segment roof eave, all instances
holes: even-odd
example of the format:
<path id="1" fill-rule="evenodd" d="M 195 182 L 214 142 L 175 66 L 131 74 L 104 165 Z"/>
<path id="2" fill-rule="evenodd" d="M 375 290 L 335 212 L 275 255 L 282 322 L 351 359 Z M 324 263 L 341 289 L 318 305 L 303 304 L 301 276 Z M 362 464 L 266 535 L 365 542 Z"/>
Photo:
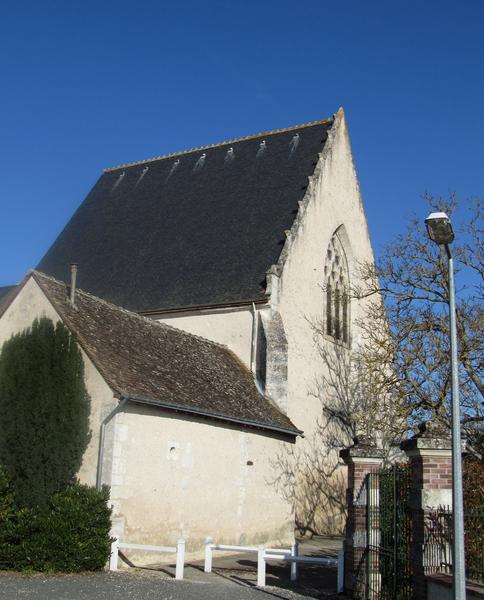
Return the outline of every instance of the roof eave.
<path id="1" fill-rule="evenodd" d="M 134 311 L 143 316 L 158 315 L 176 313 L 193 312 L 226 309 L 232 309 L 250 307 L 254 304 L 259 305 L 268 304 L 269 300 L 267 297 L 248 300 L 230 302 L 187 306 L 172 308 L 167 308 L 151 309 Z"/>
<path id="2" fill-rule="evenodd" d="M 284 435 L 294 437 L 303 436 L 303 431 L 295 428 L 290 429 L 275 425 L 265 424 L 256 421 L 230 416 L 224 414 L 197 408 L 189 407 L 175 403 L 162 401 L 134 395 L 121 393 L 119 394 L 120 400 L 125 399 L 132 402 L 140 404 L 144 404 L 177 412 L 188 414 L 193 414 L 199 416 L 236 424 L 258 429 L 270 431 Z"/>

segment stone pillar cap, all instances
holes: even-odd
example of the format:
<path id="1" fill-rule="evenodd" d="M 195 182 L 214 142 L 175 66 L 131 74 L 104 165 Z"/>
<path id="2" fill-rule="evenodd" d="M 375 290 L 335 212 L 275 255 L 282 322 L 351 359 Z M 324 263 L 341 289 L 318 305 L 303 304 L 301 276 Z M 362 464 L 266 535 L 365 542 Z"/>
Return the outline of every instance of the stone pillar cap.
<path id="1" fill-rule="evenodd" d="M 452 446 L 448 430 L 445 429 L 441 424 L 434 421 L 428 421 L 418 425 L 418 431 L 412 438 L 405 440 L 400 444 L 400 448 L 406 452 L 414 450 L 420 450 L 424 449 L 433 450 L 450 450 Z"/>
<path id="2" fill-rule="evenodd" d="M 347 463 L 352 462 L 352 459 L 357 458 L 374 459 L 379 462 L 385 457 L 385 453 L 383 449 L 377 447 L 372 438 L 368 436 L 363 436 L 361 435 L 353 438 L 354 445 L 340 450 L 340 456 L 346 464 Z"/>

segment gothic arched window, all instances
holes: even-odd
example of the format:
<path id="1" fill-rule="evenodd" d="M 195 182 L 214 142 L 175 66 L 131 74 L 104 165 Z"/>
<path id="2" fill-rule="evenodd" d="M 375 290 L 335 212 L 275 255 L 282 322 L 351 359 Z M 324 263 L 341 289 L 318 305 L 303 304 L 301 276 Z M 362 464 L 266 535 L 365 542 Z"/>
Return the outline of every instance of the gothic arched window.
<path id="1" fill-rule="evenodd" d="M 258 319 L 255 360 L 255 369 L 256 379 L 262 389 L 265 390 L 267 363 L 267 341 L 261 317 L 259 315 Z"/>
<path id="2" fill-rule="evenodd" d="M 346 255 L 344 249 L 336 231 L 332 237 L 327 250 L 326 259 L 324 270 L 326 292 L 325 297 L 326 306 L 325 309 L 325 333 L 336 340 L 349 344 L 349 276 Z"/>

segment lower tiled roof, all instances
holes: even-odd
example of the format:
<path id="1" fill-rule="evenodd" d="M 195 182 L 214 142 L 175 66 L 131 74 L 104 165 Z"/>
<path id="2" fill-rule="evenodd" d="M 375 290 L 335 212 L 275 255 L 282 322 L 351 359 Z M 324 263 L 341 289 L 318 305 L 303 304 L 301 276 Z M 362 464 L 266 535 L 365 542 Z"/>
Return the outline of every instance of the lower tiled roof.
<path id="1" fill-rule="evenodd" d="M 251 426 L 294 436 L 301 433 L 287 417 L 258 392 L 251 373 L 239 359 L 226 347 L 123 309 L 77 289 L 74 308 L 68 298 L 68 289 L 66 285 L 35 270 L 32 275 L 54 307 L 117 396 L 158 405 L 165 408 Z"/>

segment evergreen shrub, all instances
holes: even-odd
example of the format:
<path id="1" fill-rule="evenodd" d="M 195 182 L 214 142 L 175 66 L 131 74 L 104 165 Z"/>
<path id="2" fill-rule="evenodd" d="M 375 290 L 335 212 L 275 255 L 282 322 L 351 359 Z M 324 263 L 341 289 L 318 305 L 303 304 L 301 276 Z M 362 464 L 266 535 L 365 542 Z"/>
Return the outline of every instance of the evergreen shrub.
<path id="1" fill-rule="evenodd" d="M 99 491 L 94 488 L 76 483 L 70 485 L 63 491 L 53 495 L 47 505 L 34 508 L 24 507 L 16 508 L 6 516 L 0 518 L 0 568 L 24 571 L 61 572 L 75 572 L 101 570 L 105 565 L 110 555 L 111 538 L 109 534 L 111 525 L 110 518 L 111 511 L 108 507 L 109 491 L 106 487 Z M 0 506 L 6 493 L 1 491 Z"/>
<path id="2" fill-rule="evenodd" d="M 31 327 L 13 336 L 4 343 L 0 356 L 0 462 L 6 469 L 11 479 L 17 502 L 26 507 L 46 505 L 53 494 L 60 491 L 72 482 L 81 465 L 82 457 L 89 441 L 89 423 L 90 401 L 84 382 L 84 366 L 81 352 L 73 336 L 61 321 L 55 324 L 49 319 L 43 318 L 34 321 Z"/>
<path id="3" fill-rule="evenodd" d="M 89 423 L 90 401 L 84 382 L 84 366 L 81 352 L 73 336 L 60 321 L 55 325 L 50 319 L 42 318 L 3 344 L 0 356 L 0 466 L 0 569 L 59 572 L 76 572 L 102 569 L 109 557 L 111 541 L 109 534 L 111 525 L 108 487 L 100 491 L 78 483 L 75 479 L 89 440 Z"/>

